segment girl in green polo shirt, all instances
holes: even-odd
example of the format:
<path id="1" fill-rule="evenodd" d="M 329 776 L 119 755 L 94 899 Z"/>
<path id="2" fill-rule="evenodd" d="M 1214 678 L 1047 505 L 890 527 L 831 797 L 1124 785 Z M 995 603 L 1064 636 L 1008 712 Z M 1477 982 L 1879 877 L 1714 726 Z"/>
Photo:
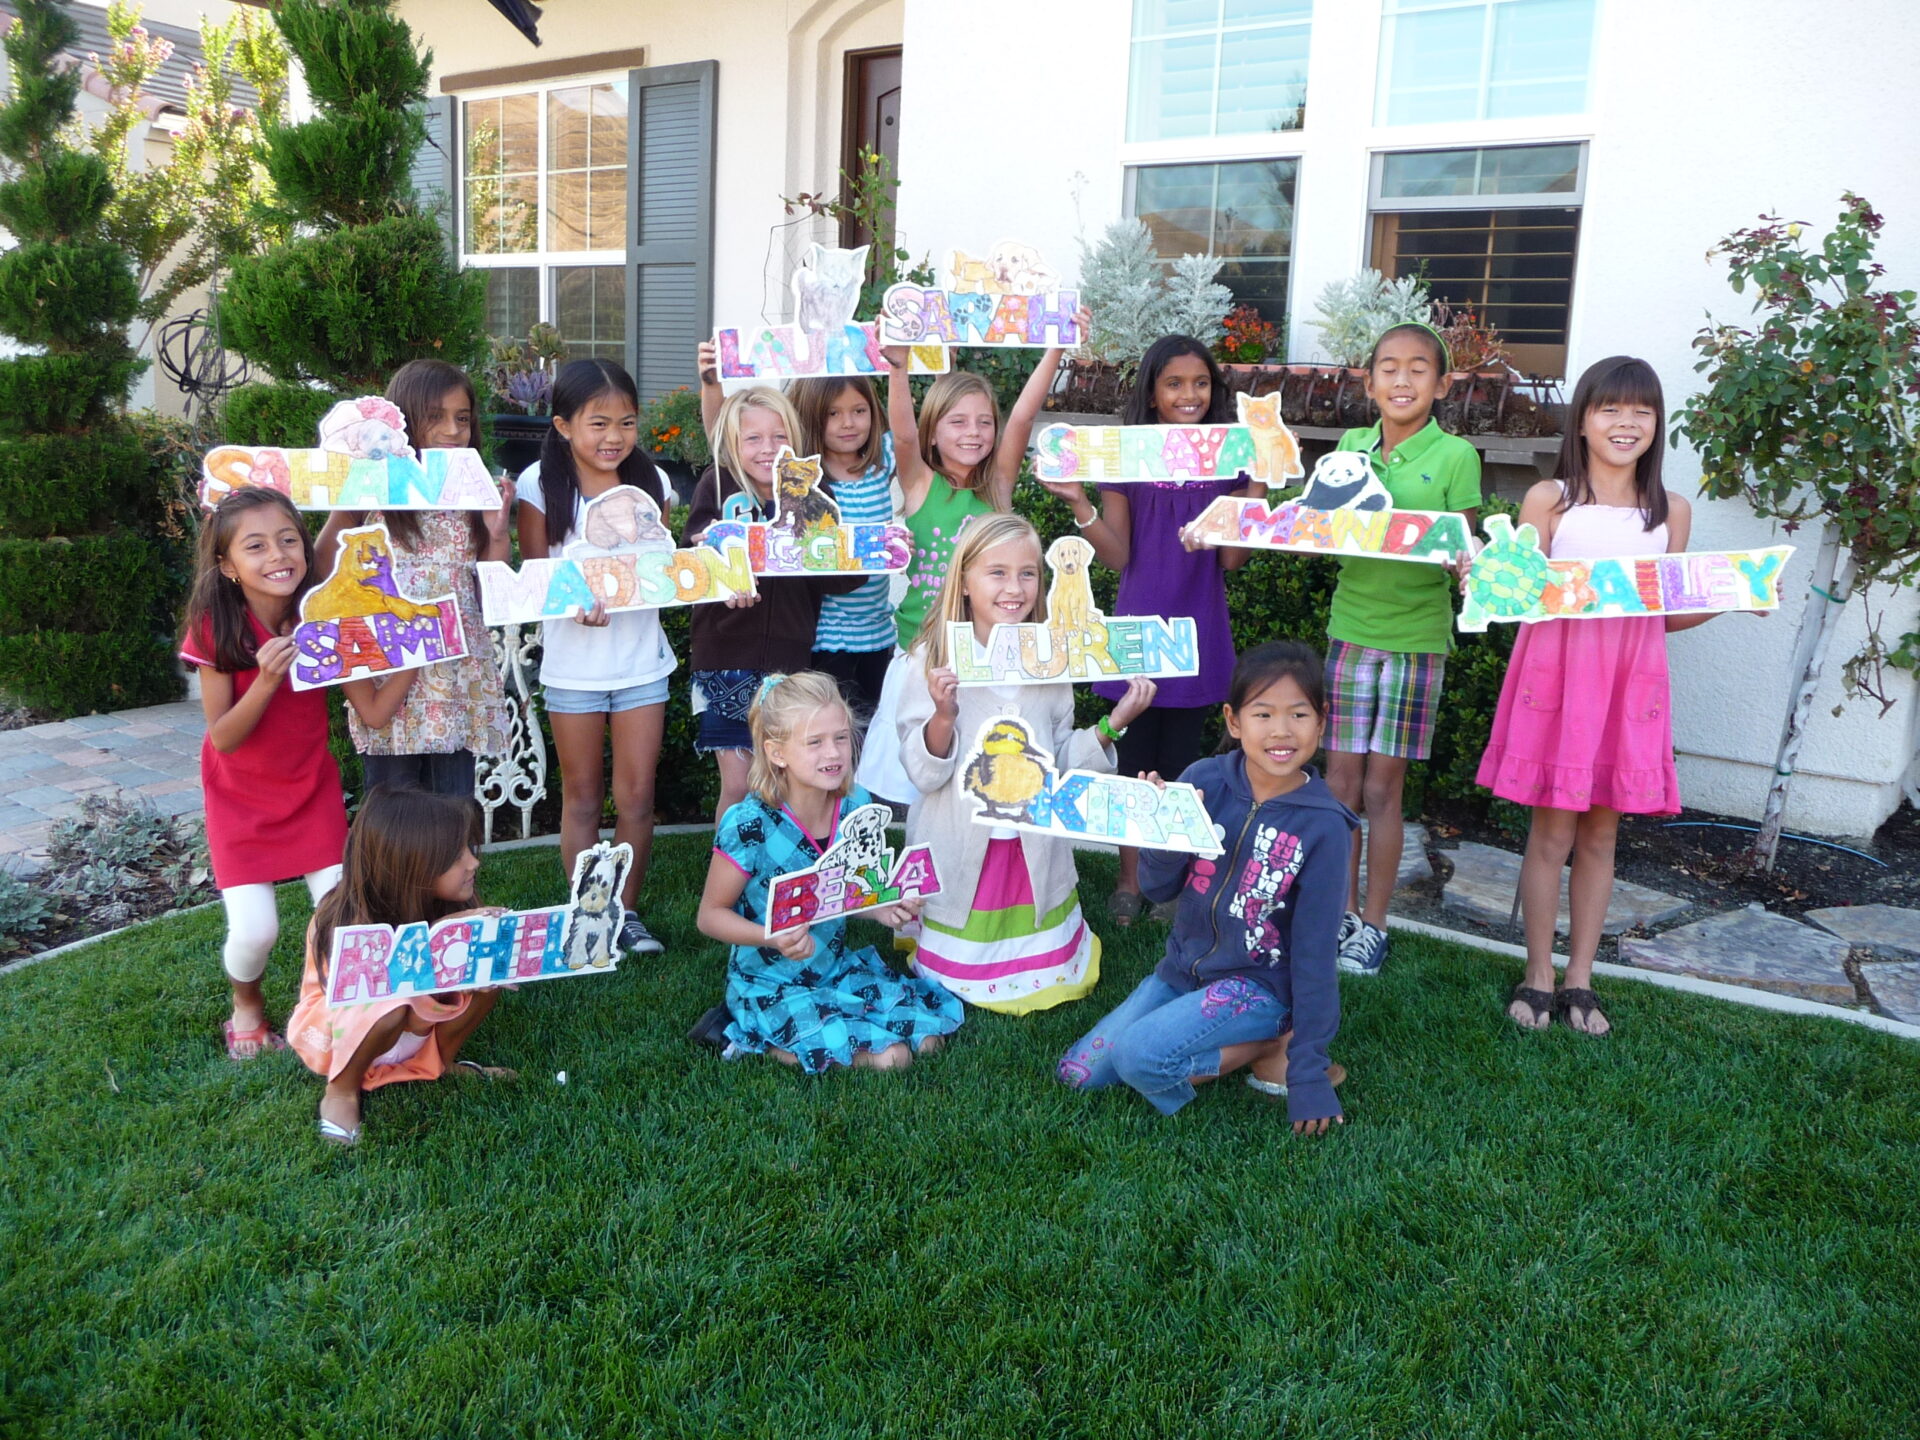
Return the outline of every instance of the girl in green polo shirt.
<path id="1" fill-rule="evenodd" d="M 1328 655 L 1327 782 L 1339 800 L 1367 817 L 1365 902 L 1360 896 L 1360 836 L 1355 836 L 1348 911 L 1341 926 L 1340 968 L 1353 973 L 1377 974 L 1389 948 L 1385 922 L 1404 844 L 1402 791 L 1409 761 L 1428 758 L 1453 626 L 1452 573 L 1447 567 L 1357 557 L 1342 559 L 1331 604 Z M 1378 425 L 1346 431 L 1337 449 L 1366 453 L 1397 510 L 1462 511 L 1472 530 L 1481 498 L 1480 455 L 1468 442 L 1444 432 L 1430 414 L 1450 365 L 1444 342 L 1425 324 L 1401 324 L 1384 331 L 1369 357 L 1366 391 L 1381 414 Z"/>

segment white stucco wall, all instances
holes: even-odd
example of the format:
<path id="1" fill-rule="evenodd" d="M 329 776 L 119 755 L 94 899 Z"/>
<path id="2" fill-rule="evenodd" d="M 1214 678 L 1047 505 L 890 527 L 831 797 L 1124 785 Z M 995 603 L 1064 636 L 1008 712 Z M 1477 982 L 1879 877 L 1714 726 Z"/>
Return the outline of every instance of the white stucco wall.
<path id="1" fill-rule="evenodd" d="M 1570 376 L 1607 354 L 1637 353 L 1659 370 L 1672 408 L 1696 386 L 1690 341 L 1706 314 L 1737 321 L 1747 309 L 1703 255 L 1717 239 L 1769 210 L 1825 228 L 1847 188 L 1867 196 L 1888 221 L 1879 254 L 1898 284 L 1920 284 L 1920 173 L 1907 142 L 1920 126 L 1920 102 L 1911 86 L 1920 40 L 1907 0 L 1849 0 L 1842 18 L 1791 0 L 1712 5 L 1653 0 L 1601 0 L 1586 116 L 1387 128 L 1373 125 L 1380 6 L 1373 0 L 1322 0 L 1314 9 L 1306 128 L 1289 134 L 1128 145 L 1124 132 L 1130 8 L 1113 0 L 971 0 L 963 26 L 943 0 L 908 0 L 903 39 L 907 121 L 902 140 L 901 236 L 916 253 L 1021 237 L 1072 266 L 1079 234 L 1091 237 L 1120 212 L 1127 164 L 1299 155 L 1290 355 L 1314 359 L 1314 336 L 1304 320 L 1320 287 L 1366 263 L 1368 158 L 1373 150 L 1569 139 L 1592 142 L 1572 315 Z M 1735 815 L 1756 815 L 1764 799 L 1782 718 L 1814 539 L 1803 531 L 1777 616 L 1723 618 L 1671 641 L 1677 744 L 1686 803 Z M 1863 639 L 1866 612 L 1856 601 L 1840 627 L 1788 814 L 1790 824 L 1829 834 L 1865 834 L 1897 806 L 1914 751 L 1920 705 L 1906 676 L 1894 680 L 1900 704 L 1882 720 L 1873 702 L 1844 700 L 1839 667 Z M 1694 548 L 1773 543 L 1778 537 L 1737 501 L 1698 505 Z M 1878 598 L 1889 640 L 1920 623 L 1912 591 Z M 1074 57 L 1068 68 L 1022 69 L 1006 62 L 1005 36 L 1019 35 L 1022 54 Z M 1699 466 L 1684 450 L 1669 460 L 1669 487 L 1693 495 Z M 965 124 L 925 118 L 948 95 L 964 108 Z"/>

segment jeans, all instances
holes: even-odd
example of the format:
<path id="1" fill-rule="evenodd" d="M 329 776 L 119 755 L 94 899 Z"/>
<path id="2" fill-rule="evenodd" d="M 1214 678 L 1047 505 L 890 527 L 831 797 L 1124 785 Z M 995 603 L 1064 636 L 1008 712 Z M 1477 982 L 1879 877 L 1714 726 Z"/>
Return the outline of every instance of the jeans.
<path id="1" fill-rule="evenodd" d="M 1181 992 L 1150 972 L 1120 1005 L 1103 1018 L 1064 1055 L 1058 1065 L 1059 1080 L 1077 1089 L 1098 1089 L 1120 1081 L 1139 1092 L 1163 1114 L 1173 1114 L 1194 1097 L 1193 1079 L 1218 1076 L 1224 1046 L 1273 1040 L 1286 1028 L 1288 1008 L 1257 982 L 1237 977 L 1216 981 L 1195 991 Z"/>
<path id="2" fill-rule="evenodd" d="M 367 790 L 383 784 L 393 788 L 414 788 L 456 797 L 473 798 L 476 772 L 476 758 L 472 750 L 463 749 L 445 753 L 397 755 L 365 755 L 361 756 L 364 782 Z"/>

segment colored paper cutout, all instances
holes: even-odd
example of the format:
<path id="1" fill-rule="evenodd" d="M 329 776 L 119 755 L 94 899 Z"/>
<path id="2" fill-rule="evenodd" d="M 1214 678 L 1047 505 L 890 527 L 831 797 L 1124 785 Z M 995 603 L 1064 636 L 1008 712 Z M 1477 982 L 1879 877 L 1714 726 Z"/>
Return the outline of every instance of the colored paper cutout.
<path id="1" fill-rule="evenodd" d="M 809 377 L 883 375 L 887 369 L 875 323 L 854 320 L 869 247 L 841 250 L 814 244 L 789 279 L 795 297 L 794 322 L 717 328 L 714 339 L 722 385 Z M 950 369 L 950 356 L 944 345 L 912 346 L 908 369 L 914 374 L 942 374 Z"/>
<path id="2" fill-rule="evenodd" d="M 1277 488 L 1304 474 L 1298 440 L 1280 417 L 1277 396 L 1260 397 L 1238 394 L 1239 423 L 1191 425 L 1079 426 L 1052 423 L 1040 429 L 1034 443 L 1034 473 L 1042 481 L 1078 480 L 1099 483 L 1169 482 L 1232 479 L 1244 473 Z"/>
<path id="3" fill-rule="evenodd" d="M 820 483 L 824 473 L 818 456 L 799 457 L 783 446 L 775 462 L 775 514 L 768 522 L 726 517 L 709 525 L 703 540 L 706 545 L 744 544 L 753 575 L 774 576 L 889 573 L 906 570 L 912 555 L 912 533 L 900 522 L 844 523 L 838 505 Z"/>
<path id="4" fill-rule="evenodd" d="M 1053 754 L 1038 744 L 1028 723 L 1016 716 L 1003 716 L 984 723 L 962 772 L 962 785 L 976 807 L 973 823 L 1114 845 L 1126 845 L 1211 856 L 1222 853 L 1221 839 L 1195 786 L 1174 781 L 1161 786 L 1146 780 L 1085 770 L 1055 771 Z"/>
<path id="5" fill-rule="evenodd" d="M 1484 526 L 1489 541 L 1470 566 L 1457 627 L 1464 632 L 1482 632 L 1494 621 L 1529 624 L 1547 620 L 1774 610 L 1779 605 L 1778 583 L 1793 546 L 1779 546 L 1747 551 L 1701 551 L 1617 558 L 1552 559 L 1541 551 L 1537 529 L 1529 522 L 1515 529 L 1509 516 L 1491 515 Z"/>
<path id="6" fill-rule="evenodd" d="M 1380 559 L 1445 564 L 1470 550 L 1470 534 L 1464 515 L 1453 511 L 1431 512 L 1393 509 L 1390 495 L 1374 473 L 1368 456 L 1358 452 L 1333 452 L 1320 458 L 1301 496 L 1273 506 L 1256 498 L 1229 496 L 1216 498 L 1187 529 L 1198 543 L 1313 554 L 1360 555 Z"/>
<path id="7" fill-rule="evenodd" d="M 1047 595 L 1045 622 L 994 625 L 984 646 L 977 638 L 971 622 L 949 624 L 949 649 L 960 686 L 1014 685 L 1198 675 L 1197 628 L 1192 617 L 1106 616 L 1094 606 L 1090 585 L 1093 546 L 1075 535 L 1056 539 L 1045 554 L 1053 575 Z"/>
<path id="8" fill-rule="evenodd" d="M 769 937 L 796 924 L 814 924 L 937 893 L 942 890 L 928 846 L 914 846 L 897 855 L 886 840 L 892 812 L 882 803 L 857 807 L 841 819 L 837 837 L 811 868 L 778 876 L 771 885 L 765 932 Z"/>
<path id="9" fill-rule="evenodd" d="M 607 613 L 715 602 L 756 591 L 745 545 L 738 543 L 678 548 L 652 497 L 633 486 L 616 486 L 586 503 L 578 536 L 564 545 L 560 555 L 524 561 L 517 572 L 508 562 L 480 561 L 476 567 L 485 622 L 491 626 L 571 617 L 588 611 L 598 598 Z"/>
<path id="10" fill-rule="evenodd" d="M 601 842 L 578 854 L 567 905 L 534 910 L 454 917 L 434 922 L 340 926 L 334 932 L 328 971 L 328 1003 L 332 1008 L 359 1005 L 397 997 L 438 995 L 587 974 L 612 973 L 620 957 L 619 932 L 625 916 L 620 889 L 633 858 L 630 844 Z"/>
<path id="11" fill-rule="evenodd" d="M 424 600 L 402 594 L 394 576 L 392 543 L 384 523 L 340 531 L 338 555 L 332 575 L 301 598 L 300 619 L 292 634 L 297 653 L 290 676 L 295 690 L 308 690 L 418 668 L 467 655 L 461 614 L 451 594 Z"/>
<path id="12" fill-rule="evenodd" d="M 885 346 L 936 343 L 948 346 L 1025 348 L 1076 347 L 1084 339 L 1074 317 L 1080 303 L 1077 288 L 1061 288 L 1059 276 L 1042 262 L 1038 250 L 1015 241 L 1001 241 L 981 260 L 956 250 L 949 254 L 944 288 L 931 288 L 909 281 L 897 282 L 885 291 L 878 320 L 880 342 Z"/>

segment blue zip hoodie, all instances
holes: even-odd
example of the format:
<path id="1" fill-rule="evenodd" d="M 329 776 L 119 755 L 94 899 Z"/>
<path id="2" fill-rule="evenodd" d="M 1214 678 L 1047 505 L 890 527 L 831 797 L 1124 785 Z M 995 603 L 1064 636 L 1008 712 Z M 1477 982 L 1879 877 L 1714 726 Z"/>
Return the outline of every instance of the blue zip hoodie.
<path id="1" fill-rule="evenodd" d="M 1292 1122 L 1342 1114 L 1327 1074 L 1327 1049 L 1339 1025 L 1338 934 L 1347 890 L 1351 837 L 1360 822 L 1309 767 L 1304 785 L 1285 795 L 1257 804 L 1247 778 L 1245 753 L 1237 750 L 1197 761 L 1179 778 L 1201 790 L 1208 813 L 1222 831 L 1226 853 L 1215 859 L 1165 851 L 1143 850 L 1139 871 L 1141 892 L 1156 903 L 1181 896 L 1167 950 L 1155 974 L 1183 993 L 1233 976 L 1259 983 L 1289 1009 L 1293 1036 L 1289 1050 L 1288 1113 Z"/>

